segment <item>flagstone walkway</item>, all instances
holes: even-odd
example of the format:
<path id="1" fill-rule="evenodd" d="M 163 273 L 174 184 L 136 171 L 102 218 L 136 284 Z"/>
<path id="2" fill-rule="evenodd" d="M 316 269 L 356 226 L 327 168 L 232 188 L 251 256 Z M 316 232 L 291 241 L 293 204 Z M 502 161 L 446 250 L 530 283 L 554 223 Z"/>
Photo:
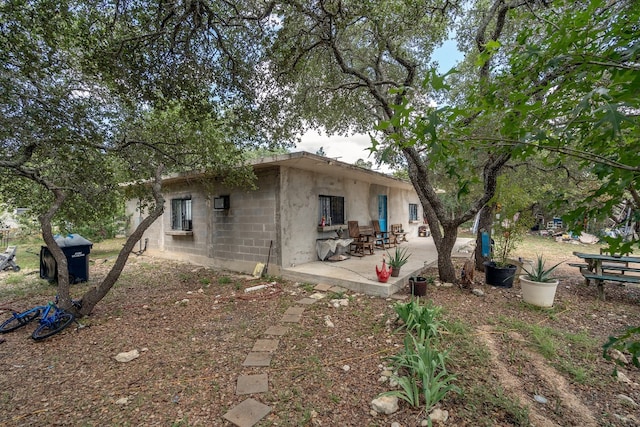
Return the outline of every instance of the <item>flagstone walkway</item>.
<path id="1" fill-rule="evenodd" d="M 277 356 L 277 351 L 280 339 L 274 337 L 283 337 L 289 330 L 288 324 L 299 323 L 305 310 L 306 306 L 312 305 L 326 296 L 326 292 L 342 293 L 348 290 L 337 286 L 325 284 L 319 284 L 313 288 L 318 292 L 310 297 L 304 298 L 296 302 L 297 305 L 287 309 L 280 320 L 279 324 L 271 326 L 265 331 L 263 335 L 271 338 L 258 339 L 242 364 L 246 367 L 265 367 L 266 373 L 250 375 L 240 375 L 237 380 L 236 389 L 236 395 L 252 395 L 268 392 L 268 368 L 271 363 L 272 357 Z M 253 426 L 270 413 L 272 408 L 253 398 L 248 398 L 229 410 L 223 417 L 230 422 L 239 427 L 249 427 Z"/>

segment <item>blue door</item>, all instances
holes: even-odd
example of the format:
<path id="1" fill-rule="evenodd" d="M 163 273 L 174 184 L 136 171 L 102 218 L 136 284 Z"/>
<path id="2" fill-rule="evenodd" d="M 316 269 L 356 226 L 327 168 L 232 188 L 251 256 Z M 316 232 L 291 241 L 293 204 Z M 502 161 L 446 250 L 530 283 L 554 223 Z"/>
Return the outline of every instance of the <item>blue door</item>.
<path id="1" fill-rule="evenodd" d="M 378 218 L 380 226 L 381 231 L 387 231 L 387 195 L 378 195 Z"/>

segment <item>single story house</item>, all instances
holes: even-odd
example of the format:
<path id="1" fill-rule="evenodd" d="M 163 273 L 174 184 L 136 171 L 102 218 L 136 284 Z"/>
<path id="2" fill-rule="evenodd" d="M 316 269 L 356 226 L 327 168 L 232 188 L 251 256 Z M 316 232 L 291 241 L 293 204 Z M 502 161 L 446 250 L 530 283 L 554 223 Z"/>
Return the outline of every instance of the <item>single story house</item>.
<path id="1" fill-rule="evenodd" d="M 188 175 L 177 175 L 164 180 L 163 189 L 167 204 L 164 214 L 145 233 L 148 253 L 155 256 L 188 261 L 211 267 L 249 273 L 254 271 L 257 263 L 269 263 L 269 274 L 280 275 L 283 268 L 319 260 L 316 245 L 319 240 L 335 237 L 338 229 L 348 233 L 347 221 L 357 221 L 363 225 L 371 225 L 371 220 L 378 219 L 384 231 L 392 224 L 401 224 L 410 235 L 416 235 L 422 222 L 422 207 L 411 183 L 391 176 L 307 152 L 272 155 L 251 162 L 257 178 L 257 190 L 226 188 L 214 179 L 206 185 Z M 132 215 L 134 226 L 142 214 L 137 199 L 127 202 L 127 213 Z"/>

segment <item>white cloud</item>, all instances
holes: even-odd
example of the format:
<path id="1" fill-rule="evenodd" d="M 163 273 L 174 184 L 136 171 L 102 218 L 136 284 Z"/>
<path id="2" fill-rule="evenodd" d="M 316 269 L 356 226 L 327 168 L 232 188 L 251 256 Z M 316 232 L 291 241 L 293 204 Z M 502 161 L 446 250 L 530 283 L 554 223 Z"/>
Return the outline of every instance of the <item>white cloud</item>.
<path id="1" fill-rule="evenodd" d="M 379 166 L 376 165 L 376 160 L 369 150 L 371 146 L 371 140 L 368 135 L 359 134 L 347 136 L 336 135 L 330 136 L 324 135 L 316 131 L 309 131 L 302 136 L 300 141 L 296 146 L 297 151 L 305 151 L 314 154 L 322 147 L 327 157 L 333 158 L 342 162 L 354 164 L 359 159 L 372 163 L 374 171 L 385 173 L 390 173 L 394 171 L 388 166 L 383 164 Z"/>
<path id="2" fill-rule="evenodd" d="M 369 136 L 360 134 L 346 137 L 344 136 L 330 136 L 323 135 L 315 131 L 309 131 L 302 136 L 300 144 L 298 143 L 297 148 L 304 151 L 315 153 L 322 147 L 327 157 L 334 158 L 341 161 L 349 163 L 354 163 L 359 159 L 368 160 L 369 152 L 367 149 L 371 146 Z"/>
<path id="3" fill-rule="evenodd" d="M 337 135 L 331 136 L 324 135 L 316 131 L 308 131 L 301 137 L 301 141 L 296 146 L 297 150 L 309 152 L 315 154 L 321 147 L 325 153 L 326 157 L 333 158 L 346 163 L 354 164 L 359 159 L 372 162 L 376 169 L 375 159 L 370 153 L 371 142 L 368 135 L 359 134 L 348 136 L 341 136 Z M 381 165 L 378 171 L 387 173 L 391 170 L 384 165 Z"/>

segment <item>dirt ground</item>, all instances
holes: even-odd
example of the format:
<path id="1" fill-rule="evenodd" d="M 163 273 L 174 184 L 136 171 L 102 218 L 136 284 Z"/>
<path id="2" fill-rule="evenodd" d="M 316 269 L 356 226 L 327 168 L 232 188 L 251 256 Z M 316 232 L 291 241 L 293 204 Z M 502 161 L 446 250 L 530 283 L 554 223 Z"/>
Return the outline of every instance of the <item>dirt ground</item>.
<path id="1" fill-rule="evenodd" d="M 70 425 L 77 426 L 142 425 L 173 426 L 231 426 L 222 415 L 250 396 L 272 408 L 258 426 L 390 426 L 395 422 L 404 427 L 421 425 L 427 414 L 402 402 L 399 411 L 389 416 L 371 413 L 370 401 L 391 387 L 380 379 L 387 357 L 399 351 L 404 334 L 398 331 L 393 306 L 398 301 L 350 293 L 332 295 L 306 308 L 299 323 L 289 325 L 290 329 L 280 340 L 269 367 L 244 367 L 241 363 L 269 326 L 279 325 L 285 311 L 299 300 L 316 292 L 310 284 L 278 281 L 268 289 L 244 294 L 244 288 L 275 280 L 259 280 L 189 265 L 133 256 L 116 287 L 78 327 L 71 328 L 43 342 L 33 342 L 29 337 L 33 326 L 0 336 L 5 342 L 0 345 L 0 426 Z M 462 394 L 449 394 L 440 404 L 448 413 L 447 426 L 502 426 L 519 425 L 552 426 L 624 426 L 640 424 L 640 409 L 632 405 L 640 402 L 640 371 L 631 367 L 621 368 L 631 383 L 625 383 L 612 376 L 614 365 L 600 356 L 607 337 L 640 322 L 640 289 L 606 284 L 607 302 L 597 301 L 595 286 L 585 286 L 576 269 L 562 266 L 562 280 L 553 310 L 535 309 L 521 302 L 519 286 L 508 289 L 484 286 L 482 274 L 476 273 L 476 287 L 485 293 L 480 297 L 458 287 L 430 286 L 427 296 L 445 309 L 444 316 L 450 326 L 442 344 L 450 354 L 449 368 L 455 375 Z M 56 289 L 45 284 L 33 291 L 15 292 L 0 300 L 0 306 L 23 310 L 53 298 Z M 238 376 L 268 373 L 268 392 L 254 395 L 235 395 Z M 111 262 L 97 259 L 91 265 L 92 281 L 101 278 Z M 141 356 L 128 363 L 117 362 L 114 355 L 137 348 Z M 348 297 L 348 306 L 335 307 L 328 303 L 331 297 Z M 75 285 L 73 293 L 78 295 L 92 283 Z M 10 286 L 5 283 L 9 273 L 1 273 L 0 286 Z M 436 275 L 436 270 L 426 269 L 424 275 Z"/>

